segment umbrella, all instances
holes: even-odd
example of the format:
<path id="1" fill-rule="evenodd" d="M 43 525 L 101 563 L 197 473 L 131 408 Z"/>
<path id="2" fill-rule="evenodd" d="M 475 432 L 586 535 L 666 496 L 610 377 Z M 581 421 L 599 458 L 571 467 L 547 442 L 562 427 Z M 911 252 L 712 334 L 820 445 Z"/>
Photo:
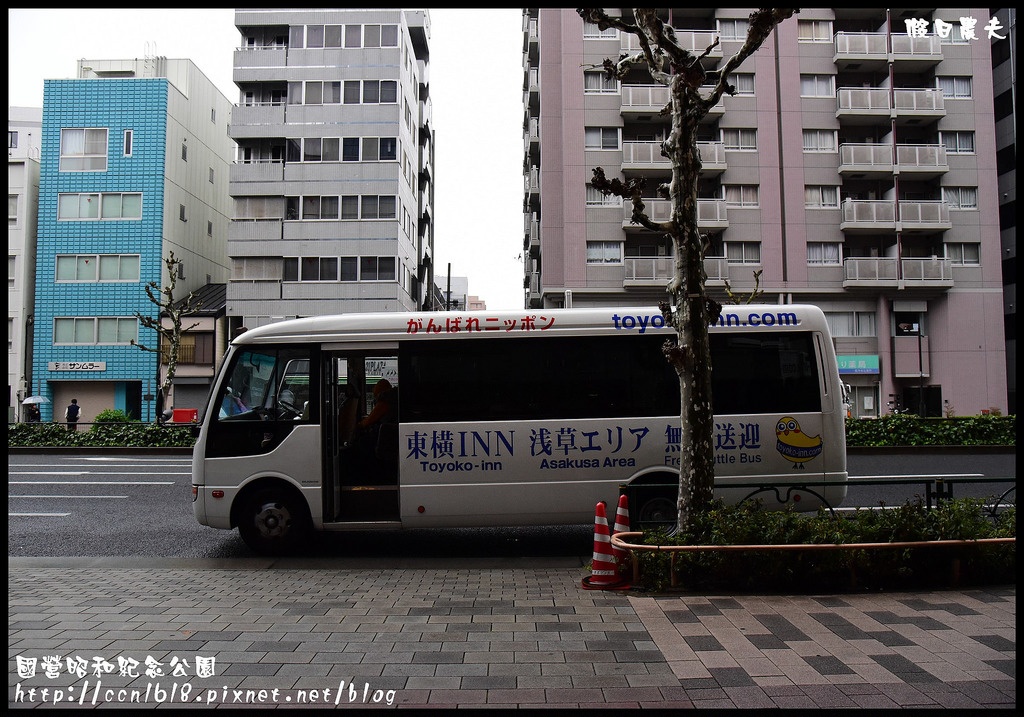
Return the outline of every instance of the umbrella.
<path id="1" fill-rule="evenodd" d="M 43 396 L 29 396 L 23 400 L 22 404 L 35 404 L 48 403 L 51 401 L 49 399 Z"/>

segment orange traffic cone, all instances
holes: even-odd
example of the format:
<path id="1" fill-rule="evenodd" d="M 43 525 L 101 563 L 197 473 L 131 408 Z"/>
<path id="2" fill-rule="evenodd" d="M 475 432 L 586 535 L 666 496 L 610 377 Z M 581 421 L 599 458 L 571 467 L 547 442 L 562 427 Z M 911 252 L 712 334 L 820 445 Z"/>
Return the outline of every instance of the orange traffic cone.
<path id="1" fill-rule="evenodd" d="M 610 536 L 604 503 L 600 502 L 596 504 L 593 560 L 591 576 L 584 577 L 582 581 L 582 587 L 586 589 L 625 589 L 631 586 L 618 577 L 615 561 L 615 557 L 611 549 Z"/>
<path id="2" fill-rule="evenodd" d="M 614 527 L 612 531 L 612 535 L 630 531 L 628 503 L 627 497 L 624 493 L 619 499 Z M 612 544 L 613 553 L 620 568 L 625 565 L 628 558 L 627 551 Z"/>

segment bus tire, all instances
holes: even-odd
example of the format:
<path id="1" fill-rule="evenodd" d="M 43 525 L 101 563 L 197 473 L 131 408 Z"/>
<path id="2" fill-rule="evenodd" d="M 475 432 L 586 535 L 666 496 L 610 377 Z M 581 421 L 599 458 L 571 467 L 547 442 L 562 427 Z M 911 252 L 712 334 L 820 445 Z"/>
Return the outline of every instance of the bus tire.
<path id="1" fill-rule="evenodd" d="M 242 498 L 237 524 L 240 536 L 249 548 L 260 554 L 279 555 L 291 553 L 304 543 L 311 529 L 311 523 L 307 508 L 300 498 L 292 490 L 264 487 L 250 492 Z"/>
<path id="2" fill-rule="evenodd" d="M 636 527 L 642 530 L 655 530 L 660 529 L 669 535 L 675 534 L 677 524 L 677 497 L 673 492 L 663 489 L 645 488 L 639 487 L 638 492 L 639 504 L 635 514 Z"/>

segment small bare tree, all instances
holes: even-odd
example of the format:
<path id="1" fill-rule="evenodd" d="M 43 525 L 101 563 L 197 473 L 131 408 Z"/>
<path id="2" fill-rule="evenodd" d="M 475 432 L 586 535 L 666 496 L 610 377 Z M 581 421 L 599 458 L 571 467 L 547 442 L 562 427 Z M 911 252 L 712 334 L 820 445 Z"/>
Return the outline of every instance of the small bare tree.
<path id="1" fill-rule="evenodd" d="M 681 401 L 680 482 L 677 506 L 677 528 L 684 531 L 691 523 L 691 516 L 712 503 L 714 482 L 713 420 L 708 325 L 717 321 L 723 307 L 705 294 L 706 275 L 703 262 L 707 242 L 697 228 L 697 191 L 701 162 L 697 145 L 697 130 L 701 121 L 726 93 L 735 95 L 735 88 L 727 82 L 731 73 L 763 44 L 778 23 L 794 14 L 795 9 L 760 9 L 750 14 L 748 36 L 739 50 L 718 70 L 704 70 L 701 62 L 718 43 L 718 38 L 698 57 L 678 44 L 673 28 L 665 24 L 654 9 L 636 8 L 633 12 L 633 21 L 610 16 L 601 9 L 578 9 L 579 16 L 602 29 L 614 28 L 637 37 L 641 52 L 605 60 L 602 66 L 609 78 L 623 79 L 633 66 L 646 66 L 653 80 L 669 88 L 669 103 L 661 112 L 671 117 L 671 131 L 662 145 L 662 154 L 669 157 L 672 167 L 671 183 L 658 187 L 659 195 L 671 199 L 671 218 L 665 222 L 653 222 L 644 211 L 643 180 L 607 179 L 601 167 L 594 170 L 593 186 L 606 194 L 618 195 L 632 203 L 632 222 L 670 237 L 675 251 L 675 272 L 667 288 L 671 301 L 661 303 L 661 310 L 678 335 L 676 342 L 666 342 L 664 353 L 679 376 Z"/>
<path id="2" fill-rule="evenodd" d="M 168 273 L 168 284 L 161 289 L 156 281 L 147 282 L 145 289 L 148 299 L 157 307 L 156 316 L 145 315 L 140 312 L 133 312 L 141 325 L 156 331 L 158 336 L 158 346 L 149 348 L 133 339 L 130 343 L 140 349 L 158 354 L 158 371 L 161 358 L 166 361 L 167 371 L 159 386 L 156 407 L 156 416 L 158 424 L 163 422 L 163 406 L 170 392 L 178 361 L 182 333 L 196 327 L 198 322 L 183 328 L 183 320 L 188 316 L 196 313 L 201 307 L 202 303 L 194 292 L 190 292 L 183 301 L 175 302 L 174 294 L 182 260 L 176 258 L 173 251 L 169 251 L 168 256 L 162 259 Z M 167 316 L 172 324 L 168 327 L 163 325 L 162 316 Z"/>

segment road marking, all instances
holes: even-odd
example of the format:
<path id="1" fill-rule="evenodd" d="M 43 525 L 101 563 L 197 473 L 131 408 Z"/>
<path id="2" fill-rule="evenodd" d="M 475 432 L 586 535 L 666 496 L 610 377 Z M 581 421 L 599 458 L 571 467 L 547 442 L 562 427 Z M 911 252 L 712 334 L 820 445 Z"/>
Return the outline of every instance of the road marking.
<path id="1" fill-rule="evenodd" d="M 113 485 L 175 485 L 174 481 L 160 482 L 128 481 L 28 481 L 9 481 L 9 485 Z"/>
<path id="2" fill-rule="evenodd" d="M 83 495 L 79 496 L 73 495 L 8 495 L 9 499 L 18 498 L 47 499 L 125 499 L 129 496 L 117 495 Z"/>
<path id="3" fill-rule="evenodd" d="M 71 515 L 71 513 L 8 513 L 8 517 L 67 517 Z"/>

